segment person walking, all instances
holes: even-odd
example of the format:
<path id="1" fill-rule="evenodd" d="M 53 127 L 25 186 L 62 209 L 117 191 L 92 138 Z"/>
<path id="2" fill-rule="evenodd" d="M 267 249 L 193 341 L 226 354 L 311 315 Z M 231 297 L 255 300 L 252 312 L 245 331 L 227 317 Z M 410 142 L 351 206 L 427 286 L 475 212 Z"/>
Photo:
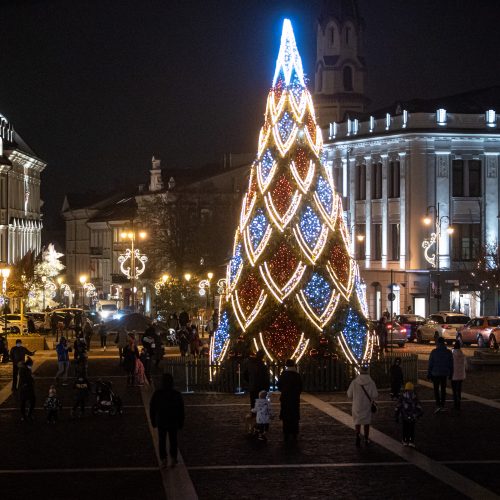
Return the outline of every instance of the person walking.
<path id="1" fill-rule="evenodd" d="M 74 321 L 74 326 L 75 336 L 79 336 L 79 335 L 82 331 L 82 313 L 81 311 L 77 311 L 75 314 Z"/>
<path id="2" fill-rule="evenodd" d="M 59 343 L 57 344 L 56 349 L 58 364 L 58 370 L 55 376 L 55 383 L 58 384 L 60 375 L 64 376 L 63 377 L 63 386 L 67 386 L 67 380 L 70 363 L 69 354 L 70 351 L 71 353 L 71 349 L 68 345 L 66 338 L 62 336 Z"/>
<path id="3" fill-rule="evenodd" d="M 379 320 L 376 327 L 376 332 L 378 339 L 380 352 L 385 351 L 387 352 L 387 316 L 383 315 Z"/>
<path id="4" fill-rule="evenodd" d="M 453 393 L 454 405 L 455 410 L 460 411 L 461 403 L 462 384 L 466 377 L 466 358 L 462 350 L 460 341 L 455 341 L 454 347 L 452 351 L 453 363 L 453 371 L 451 384 Z"/>
<path id="5" fill-rule="evenodd" d="M 269 428 L 270 419 L 272 415 L 270 399 L 269 399 L 267 391 L 259 391 L 259 397 L 256 399 L 254 408 L 252 409 L 252 413 L 255 413 L 256 417 L 256 424 L 255 429 L 257 432 L 257 438 L 263 441 L 267 441 L 266 433 L 268 432 Z"/>
<path id="6" fill-rule="evenodd" d="M 78 408 L 80 411 L 80 415 L 83 416 L 85 412 L 85 407 L 90 391 L 90 384 L 87 378 L 84 373 L 79 373 L 75 381 L 74 386 L 74 404 L 72 410 L 72 416 L 74 417 L 78 415 L 77 412 Z"/>
<path id="7" fill-rule="evenodd" d="M 69 332 L 71 325 L 72 319 L 71 315 L 69 311 L 66 311 L 65 315 L 64 313 L 64 328 L 66 337 L 69 338 Z M 74 337 L 74 330 L 73 332 L 73 339 Z"/>
<path id="8" fill-rule="evenodd" d="M 47 413 L 47 423 L 51 423 L 55 424 L 57 422 L 59 410 L 62 408 L 62 404 L 60 400 L 57 396 L 57 391 L 55 386 L 51 384 L 48 396 L 45 401 L 44 406 Z"/>
<path id="9" fill-rule="evenodd" d="M 356 439 L 355 443 L 358 448 L 361 444 L 361 426 L 363 426 L 365 443 L 367 446 L 370 442 L 369 437 L 370 426 L 374 407 L 373 402 L 378 396 L 378 392 L 375 383 L 370 376 L 368 366 L 364 365 L 360 367 L 360 373 L 351 383 L 347 391 L 348 398 L 352 400 L 352 416 L 355 427 Z"/>
<path id="10" fill-rule="evenodd" d="M 290 439 L 296 440 L 299 432 L 300 410 L 300 395 L 302 391 L 302 380 L 300 374 L 297 372 L 295 363 L 291 358 L 285 361 L 285 369 L 280 376 L 277 385 L 278 389 L 281 393 L 280 398 L 280 419 L 282 419 L 284 439 L 286 442 Z"/>
<path id="11" fill-rule="evenodd" d="M 83 326 L 83 332 L 88 351 L 90 352 L 91 346 L 91 340 L 93 333 L 93 329 L 92 324 L 89 318 L 85 318 Z"/>
<path id="12" fill-rule="evenodd" d="M 105 351 L 107 346 L 107 332 L 106 327 L 104 321 L 101 321 L 99 325 L 98 334 L 99 332 L 100 339 L 100 343 L 102 351 Z"/>
<path id="13" fill-rule="evenodd" d="M 254 409 L 255 401 L 258 397 L 260 391 L 264 390 L 269 392 L 270 380 L 268 369 L 263 361 L 264 357 L 264 351 L 260 350 L 254 355 L 256 356 L 247 358 L 243 364 L 243 371 L 242 373 L 243 379 L 248 385 L 251 409 Z"/>
<path id="14" fill-rule="evenodd" d="M 415 426 L 417 419 L 422 416 L 423 412 L 421 404 L 415 392 L 413 383 L 407 382 L 402 393 L 400 395 L 395 410 L 395 416 L 396 422 L 399 422 L 399 418 L 401 417 L 402 423 L 402 442 L 403 446 L 415 447 Z"/>
<path id="15" fill-rule="evenodd" d="M 123 349 L 123 366 L 127 374 L 127 385 L 131 386 L 134 385 L 135 379 L 136 362 L 138 361 L 139 357 L 139 353 L 138 349 L 135 344 L 135 337 L 133 333 L 130 333 L 127 346 Z"/>
<path id="16" fill-rule="evenodd" d="M 189 324 L 190 320 L 189 315 L 185 309 L 183 309 L 179 315 L 179 319 L 178 317 L 180 327 L 181 329 L 185 327 Z"/>
<path id="17" fill-rule="evenodd" d="M 53 337 L 56 337 L 56 342 L 58 342 L 58 332 L 57 328 L 58 320 L 57 316 L 55 312 L 52 312 L 50 316 L 50 321 L 51 333 Z"/>
<path id="18" fill-rule="evenodd" d="M 184 421 L 184 403 L 181 393 L 173 388 L 174 383 L 173 376 L 167 373 L 162 376 L 162 383 L 161 388 L 155 391 L 150 401 L 150 418 L 153 428 L 158 428 L 159 452 L 162 468 L 168 465 L 167 459 L 166 440 L 168 433 L 169 445 L 169 451 L 172 468 L 177 464 L 178 451 L 177 448 L 177 433 L 183 427 Z"/>
<path id="19" fill-rule="evenodd" d="M 19 377 L 19 395 L 20 399 L 21 421 L 28 419 L 33 421 L 33 413 L 36 401 L 35 394 L 35 384 L 32 372 L 33 361 L 28 357 L 26 361 L 18 361 Z M 27 405 L 29 410 L 26 412 Z"/>
<path id="20" fill-rule="evenodd" d="M 444 411 L 446 395 L 447 378 L 452 378 L 453 372 L 453 356 L 450 350 L 446 347 L 444 337 L 439 337 L 437 341 L 437 345 L 435 349 L 433 349 L 430 355 L 428 365 L 428 379 L 432 380 L 434 388 L 434 393 L 436 405 L 434 413 Z"/>
<path id="21" fill-rule="evenodd" d="M 188 332 L 186 327 L 182 327 L 178 332 L 179 346 L 181 356 L 184 357 L 187 355 L 189 347 L 189 343 Z"/>
<path id="22" fill-rule="evenodd" d="M 123 327 L 119 327 L 118 331 L 117 332 L 115 340 L 115 344 L 117 345 L 119 353 L 119 364 L 122 365 L 123 361 L 123 352 L 128 343 L 128 334 L 127 330 Z"/>
<path id="23" fill-rule="evenodd" d="M 85 373 L 86 377 L 88 374 L 88 359 L 87 346 L 82 332 L 77 337 L 74 343 L 74 351 L 75 375 L 80 372 Z"/>
<path id="24" fill-rule="evenodd" d="M 18 378 L 19 362 L 25 362 L 26 356 L 30 356 L 34 355 L 36 351 L 31 352 L 27 348 L 22 345 L 22 340 L 17 338 L 16 344 L 10 351 L 10 360 L 12 361 L 13 367 L 12 392 L 17 390 Z"/>

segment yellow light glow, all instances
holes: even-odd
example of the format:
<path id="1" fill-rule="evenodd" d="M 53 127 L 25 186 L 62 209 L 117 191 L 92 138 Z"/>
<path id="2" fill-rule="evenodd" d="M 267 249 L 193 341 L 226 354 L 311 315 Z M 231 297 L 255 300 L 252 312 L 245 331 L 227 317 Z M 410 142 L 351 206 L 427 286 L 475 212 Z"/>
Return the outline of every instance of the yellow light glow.
<path id="1" fill-rule="evenodd" d="M 3 278 L 6 279 L 10 276 L 10 268 L 6 267 L 8 268 L 2 268 L 1 271 L 0 271 Z"/>
<path id="2" fill-rule="evenodd" d="M 447 233 L 450 235 L 454 233 L 454 227 L 450 226 L 447 229 Z"/>
<path id="3" fill-rule="evenodd" d="M 169 280 L 170 276 L 168 274 L 164 274 L 162 277 L 163 284 L 164 283 L 165 283 Z"/>
<path id="4" fill-rule="evenodd" d="M 137 234 L 139 234 L 139 238 L 141 239 L 145 239 L 147 237 L 147 233 L 145 231 L 141 231 Z"/>
<path id="5" fill-rule="evenodd" d="M 87 276 L 85 275 L 81 275 L 79 278 L 80 283 L 83 285 L 87 282 Z"/>
<path id="6" fill-rule="evenodd" d="M 211 280 L 213 278 L 214 274 L 215 273 L 209 272 L 207 274 L 208 279 Z"/>
<path id="7" fill-rule="evenodd" d="M 63 282 L 63 278 L 62 277 L 59 277 L 57 278 L 57 282 L 60 286 Z"/>
<path id="8" fill-rule="evenodd" d="M 127 239 L 128 233 L 124 232 L 121 232 L 120 234 L 120 238 L 123 239 Z"/>
<path id="9" fill-rule="evenodd" d="M 129 232 L 128 231 L 127 236 L 130 240 L 133 240 L 134 238 L 134 234 L 133 232 Z"/>
<path id="10" fill-rule="evenodd" d="M 365 238 L 365 235 L 363 234 L 359 234 L 357 235 L 357 239 L 359 242 L 363 242 Z"/>
<path id="11" fill-rule="evenodd" d="M 192 276 L 190 273 L 185 273 L 184 276 L 185 280 L 189 282 Z"/>
<path id="12" fill-rule="evenodd" d="M 432 221 L 430 217 L 428 216 L 427 216 L 423 218 L 423 223 L 428 226 L 430 225 Z"/>

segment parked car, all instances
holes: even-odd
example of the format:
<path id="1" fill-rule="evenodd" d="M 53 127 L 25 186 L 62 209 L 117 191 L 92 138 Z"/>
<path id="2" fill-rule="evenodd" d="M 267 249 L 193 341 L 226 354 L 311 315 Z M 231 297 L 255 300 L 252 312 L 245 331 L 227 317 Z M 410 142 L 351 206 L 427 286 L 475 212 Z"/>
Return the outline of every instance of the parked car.
<path id="1" fill-rule="evenodd" d="M 5 333 L 27 333 L 27 319 L 25 316 L 21 322 L 21 314 L 10 314 L 0 315 L 0 332 Z"/>
<path id="2" fill-rule="evenodd" d="M 493 345 L 495 343 L 500 343 L 500 316 L 484 316 L 471 319 L 460 331 L 457 336 L 465 346 L 475 343 L 481 348 Z"/>
<path id="3" fill-rule="evenodd" d="M 46 331 L 48 323 L 47 324 L 46 318 L 46 314 L 48 313 L 38 312 L 26 312 L 25 315 L 27 319 L 31 317 L 33 320 L 35 327 L 36 332 L 43 333 Z M 50 328 L 50 323 L 49 326 Z"/>
<path id="4" fill-rule="evenodd" d="M 402 349 L 407 341 L 407 329 L 396 321 L 390 321 L 386 323 L 387 333 L 387 345 L 397 345 Z"/>
<path id="5" fill-rule="evenodd" d="M 398 323 L 406 328 L 407 335 L 408 341 L 413 342 L 416 338 L 416 333 L 418 326 L 424 324 L 425 320 L 422 316 L 411 314 L 407 314 L 401 315 L 396 316 L 396 320 Z"/>
<path id="6" fill-rule="evenodd" d="M 442 311 L 431 315 L 426 319 L 424 324 L 420 325 L 417 329 L 416 334 L 418 343 L 426 343 L 432 341 L 436 342 L 439 337 L 443 337 L 448 345 L 453 344 L 457 337 L 457 333 L 470 321 L 470 317 L 463 314 L 450 311 Z"/>

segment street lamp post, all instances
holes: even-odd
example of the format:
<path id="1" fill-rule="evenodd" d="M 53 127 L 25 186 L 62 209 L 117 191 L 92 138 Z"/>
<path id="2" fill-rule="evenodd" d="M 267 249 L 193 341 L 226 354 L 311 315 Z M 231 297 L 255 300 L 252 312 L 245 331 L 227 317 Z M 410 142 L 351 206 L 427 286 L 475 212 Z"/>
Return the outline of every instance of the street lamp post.
<path id="1" fill-rule="evenodd" d="M 2 293 L 4 304 L 4 308 L 5 306 L 5 300 L 7 289 L 7 282 L 10 275 L 10 267 L 0 268 L 0 273 L 2 277 Z M 7 316 L 4 311 L 4 330 L 6 333 L 7 329 Z"/>
<path id="2" fill-rule="evenodd" d="M 129 240 L 130 242 L 131 248 L 127 248 L 124 253 L 119 255 L 118 259 L 122 273 L 129 279 L 131 280 L 132 290 L 132 308 L 135 312 L 136 304 L 135 306 L 136 298 L 136 280 L 145 271 L 145 265 L 148 259 L 146 255 L 142 254 L 139 249 L 135 248 L 135 243 L 137 238 L 143 240 L 147 237 L 147 233 L 144 231 L 134 232 L 136 231 L 125 231 L 120 234 L 122 240 Z M 130 266 L 125 267 L 125 263 L 130 260 Z"/>
<path id="3" fill-rule="evenodd" d="M 356 234 L 356 238 L 357 242 L 361 245 L 364 242 L 365 238 L 365 234 L 362 232 L 360 232 Z M 351 236 L 355 233 L 356 228 L 360 228 L 361 229 L 362 224 L 355 223 L 350 226 L 350 228 L 349 232 Z M 356 255 L 353 256 L 356 257 Z"/>
<path id="4" fill-rule="evenodd" d="M 79 279 L 80 282 L 82 286 L 82 309 L 84 308 L 85 302 L 85 285 L 87 281 L 87 276 L 85 275 L 81 275 Z"/>
<path id="5" fill-rule="evenodd" d="M 434 230 L 429 239 L 424 240 L 422 246 L 424 249 L 424 257 L 431 266 L 436 269 L 437 287 L 435 296 L 437 300 L 437 310 L 440 310 L 441 289 L 440 282 L 440 271 L 441 267 L 440 258 L 440 241 L 444 221 L 447 225 L 446 231 L 448 235 L 453 234 L 454 229 L 450 223 L 450 219 L 448 215 L 440 216 L 440 202 L 436 205 L 427 206 L 426 215 L 423 220 L 424 225 L 430 226 L 434 220 Z M 434 244 L 435 246 L 435 253 L 429 256 L 429 251 Z M 433 219 L 429 216 L 433 213 L 435 218 Z"/>

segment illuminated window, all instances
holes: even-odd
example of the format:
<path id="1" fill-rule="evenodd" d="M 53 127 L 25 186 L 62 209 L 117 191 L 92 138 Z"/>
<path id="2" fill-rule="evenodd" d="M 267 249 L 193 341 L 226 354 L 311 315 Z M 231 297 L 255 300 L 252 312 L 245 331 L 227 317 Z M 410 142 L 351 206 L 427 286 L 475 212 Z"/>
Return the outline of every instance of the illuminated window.
<path id="1" fill-rule="evenodd" d="M 453 261 L 472 261 L 477 260 L 480 248 L 480 224 L 455 224 L 455 231 L 451 239 L 453 252 Z"/>
<path id="2" fill-rule="evenodd" d="M 365 260 L 365 245 L 366 237 L 360 242 L 357 237 L 361 235 L 365 236 L 366 232 L 365 225 L 363 224 L 356 224 L 356 238 L 354 238 L 355 246 L 355 258 L 358 260 Z"/>
<path id="3" fill-rule="evenodd" d="M 344 90 L 347 91 L 352 91 L 353 89 L 353 83 L 352 68 L 349 66 L 345 66 L 343 70 L 343 82 Z"/>

